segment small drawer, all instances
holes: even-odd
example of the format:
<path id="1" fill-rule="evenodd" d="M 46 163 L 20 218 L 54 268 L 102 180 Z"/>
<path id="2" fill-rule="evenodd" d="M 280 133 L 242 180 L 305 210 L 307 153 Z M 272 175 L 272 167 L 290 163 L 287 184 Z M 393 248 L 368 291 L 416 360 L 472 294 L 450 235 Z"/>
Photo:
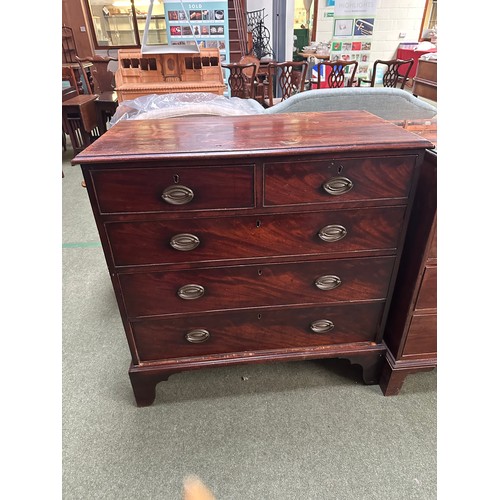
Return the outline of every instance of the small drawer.
<path id="1" fill-rule="evenodd" d="M 342 259 L 285 264 L 240 266 L 164 272 L 120 274 L 119 278 L 128 316 L 133 318 L 182 313 L 197 313 L 221 310 L 276 306 L 292 304 L 309 304 L 364 301 L 386 298 L 395 257 L 374 257 L 372 258 Z"/>
<path id="2" fill-rule="evenodd" d="M 266 163 L 264 169 L 264 206 L 273 206 L 354 202 L 370 200 L 391 199 L 406 199 L 410 189 L 413 169 L 415 165 L 415 156 L 396 156 L 379 158 L 341 158 L 333 160 L 306 160 L 299 162 L 286 162 Z"/>
<path id="3" fill-rule="evenodd" d="M 135 222 L 114 222 L 104 223 L 110 244 L 115 267 L 181 263 L 214 263 L 233 260 L 283 256 L 318 255 L 334 256 L 340 253 L 367 251 L 396 250 L 406 207 L 402 206 L 294 214 L 187 219 Z"/>
<path id="4" fill-rule="evenodd" d="M 378 302 L 359 305 L 346 305 L 300 309 L 267 310 L 233 313 L 219 313 L 199 315 L 192 315 L 180 318 L 164 320 L 144 320 L 132 323 L 133 336 L 141 362 L 183 357 L 213 355 L 234 352 L 275 350 L 372 341 L 376 338 L 379 320 L 385 303 Z"/>
<path id="5" fill-rule="evenodd" d="M 437 259 L 437 232 L 435 228 L 434 231 L 431 237 L 432 237 L 431 243 L 429 249 L 428 258 L 431 259 Z"/>
<path id="6" fill-rule="evenodd" d="M 414 314 L 409 328 L 402 358 L 404 359 L 413 356 L 421 356 L 424 354 L 433 354 L 437 352 L 437 314 L 431 314 L 425 315 L 421 314 Z"/>
<path id="7" fill-rule="evenodd" d="M 145 213 L 184 212 L 208 209 L 251 208 L 255 206 L 254 193 L 254 166 L 229 166 L 227 167 L 193 167 L 137 168 L 113 170 L 100 170 L 91 172 L 92 184 L 96 194 L 100 214 L 125 213 Z"/>
<path id="8" fill-rule="evenodd" d="M 432 266 L 425 268 L 421 283 L 420 289 L 418 293 L 418 298 L 415 306 L 415 310 L 430 309 L 437 309 L 437 267 Z"/>

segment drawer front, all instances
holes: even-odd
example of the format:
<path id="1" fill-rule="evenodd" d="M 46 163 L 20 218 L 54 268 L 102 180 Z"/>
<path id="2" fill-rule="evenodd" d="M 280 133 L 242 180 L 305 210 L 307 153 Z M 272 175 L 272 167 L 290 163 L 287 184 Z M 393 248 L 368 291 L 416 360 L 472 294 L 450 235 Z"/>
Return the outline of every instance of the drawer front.
<path id="1" fill-rule="evenodd" d="M 426 267 L 423 276 L 415 308 L 416 310 L 429 309 L 437 309 L 437 267 Z"/>
<path id="2" fill-rule="evenodd" d="M 98 201 L 99 212 L 103 214 L 120 213 L 146 213 L 181 212 L 208 209 L 254 208 L 254 166 L 231 166 L 229 167 L 210 167 L 190 168 L 174 167 L 92 171 L 91 174 Z"/>
<path id="3" fill-rule="evenodd" d="M 196 313 L 221 310 L 285 305 L 290 304 L 310 304 L 363 301 L 386 298 L 389 283 L 395 258 L 391 257 L 342 259 L 294 264 L 254 265 L 167 272 L 120 274 L 119 278 L 128 316 L 132 318 L 179 313 Z"/>
<path id="4" fill-rule="evenodd" d="M 386 207 L 373 209 L 343 210 L 328 212 L 255 216 L 135 222 L 110 222 L 105 225 L 116 267 L 125 266 L 171 263 L 211 262 L 277 256 L 322 255 L 331 256 L 340 252 L 353 252 L 367 250 L 396 249 L 405 212 L 405 207 Z"/>
<path id="5" fill-rule="evenodd" d="M 437 232 L 435 229 L 434 231 L 431 237 L 432 237 L 431 244 L 429 250 L 428 258 L 438 259 L 437 258 Z"/>
<path id="6" fill-rule="evenodd" d="M 264 171 L 264 205 L 269 206 L 348 202 L 397 198 L 402 199 L 407 198 L 410 188 L 415 159 L 414 155 L 382 158 L 347 158 L 343 159 L 314 161 L 266 163 Z"/>
<path id="7" fill-rule="evenodd" d="M 411 321 L 402 357 L 404 359 L 415 355 L 434 354 L 437 352 L 437 314 L 422 315 L 414 314 Z"/>
<path id="8" fill-rule="evenodd" d="M 284 309 L 277 311 L 266 310 L 238 313 L 224 313 L 186 316 L 182 318 L 163 320 L 145 320 L 132 323 L 132 328 L 137 349 L 141 361 L 151 361 L 190 356 L 201 356 L 213 354 L 248 351 L 258 351 L 329 345 L 373 341 L 377 333 L 377 326 L 385 303 L 370 303 L 361 305 L 346 305 L 296 310 Z"/>

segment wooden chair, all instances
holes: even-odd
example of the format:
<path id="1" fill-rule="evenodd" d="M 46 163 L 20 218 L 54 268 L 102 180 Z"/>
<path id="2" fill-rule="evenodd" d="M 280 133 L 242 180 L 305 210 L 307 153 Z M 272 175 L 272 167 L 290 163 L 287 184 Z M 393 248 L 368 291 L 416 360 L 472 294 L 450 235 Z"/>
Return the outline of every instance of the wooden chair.
<path id="1" fill-rule="evenodd" d="M 99 131 L 102 135 L 107 129 L 107 124 L 116 111 L 118 104 L 118 98 L 115 89 L 115 77 L 114 72 L 109 70 L 110 61 L 118 61 L 118 58 L 108 57 L 95 56 L 82 58 L 75 56 L 80 66 L 80 72 L 83 77 L 85 84 L 89 94 L 98 95 L 95 103 L 97 110 Z M 92 63 L 89 68 L 84 68 L 84 63 Z"/>
<path id="2" fill-rule="evenodd" d="M 321 71 L 322 67 L 331 68 L 331 71 L 328 75 L 325 80 L 329 88 L 333 88 L 352 87 L 358 66 L 358 61 L 342 61 L 340 60 L 336 61 L 323 61 L 318 64 L 318 80 L 310 83 L 315 84 L 320 88 L 321 80 Z M 347 82 L 346 84 L 346 76 L 350 76 Z"/>
<path id="3" fill-rule="evenodd" d="M 73 71 L 68 67 L 62 66 L 62 82 L 69 82 L 69 87 L 63 87 L 62 96 L 63 101 L 67 100 L 80 94 L 80 90 L 78 85 Z M 65 123 L 63 121 L 62 130 L 62 146 L 64 151 L 68 150 L 67 149 L 67 144 L 66 135 L 71 132 L 65 127 Z"/>
<path id="4" fill-rule="evenodd" d="M 293 95 L 304 91 L 308 66 L 308 61 L 288 61 L 280 63 L 269 63 L 268 90 L 268 99 L 265 100 L 265 104 L 270 107 L 276 103 L 285 100 Z M 281 97 L 274 97 L 274 88 Z"/>
<path id="5" fill-rule="evenodd" d="M 115 90 L 115 81 L 114 72 L 109 70 L 109 65 L 110 61 L 118 61 L 118 58 L 108 57 L 96 56 L 90 57 L 85 57 L 81 58 L 76 56 L 77 61 L 80 66 L 80 70 L 89 93 L 94 94 L 100 94 Z M 82 64 L 86 62 L 91 63 L 90 70 L 88 73 Z"/>
<path id="6" fill-rule="evenodd" d="M 62 79 L 63 83 L 65 81 L 69 83 L 69 87 L 75 90 L 78 95 L 80 93 L 79 88 L 73 71 L 68 67 L 62 66 Z"/>
<path id="7" fill-rule="evenodd" d="M 221 64 L 221 67 L 229 70 L 229 75 L 227 80 L 230 91 L 231 97 L 237 97 L 245 99 L 254 99 L 255 97 L 256 78 L 257 66 L 255 63 L 241 64 L 243 63 L 229 63 L 227 64 Z"/>
<path id="8" fill-rule="evenodd" d="M 255 64 L 257 68 L 257 73 L 259 72 L 260 62 L 260 60 L 256 57 L 250 54 L 248 55 L 242 56 L 238 62 L 240 64 Z"/>
<path id="9" fill-rule="evenodd" d="M 362 79 L 359 80 L 358 86 L 361 86 L 361 83 L 369 83 L 371 87 L 375 87 L 375 81 L 377 73 L 377 66 L 388 66 L 382 78 L 382 83 L 384 87 L 388 87 L 397 88 L 400 82 L 401 84 L 399 88 L 403 89 L 408 79 L 408 75 L 414 63 L 413 59 L 404 60 L 400 59 L 394 59 L 392 60 L 376 60 L 373 65 L 371 78 L 370 80 Z"/>

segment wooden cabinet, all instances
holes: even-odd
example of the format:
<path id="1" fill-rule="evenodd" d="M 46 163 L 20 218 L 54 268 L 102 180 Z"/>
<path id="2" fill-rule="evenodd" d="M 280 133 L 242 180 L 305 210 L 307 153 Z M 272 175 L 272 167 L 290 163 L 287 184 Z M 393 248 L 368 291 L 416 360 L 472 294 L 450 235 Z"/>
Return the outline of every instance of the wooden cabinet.
<path id="1" fill-rule="evenodd" d="M 129 374 L 138 406 L 153 404 L 156 384 L 175 372 L 242 363 L 340 357 L 362 366 L 365 383 L 378 383 L 386 348 L 382 338 L 415 187 L 424 152 L 431 143 L 364 111 L 281 114 L 267 116 L 209 117 L 187 117 L 170 120 L 121 121 L 72 160 L 81 165 L 131 353 Z"/>
<path id="2" fill-rule="evenodd" d="M 398 394 L 408 374 L 432 369 L 437 366 L 437 219 L 436 211 L 437 203 L 437 154 L 427 150 L 422 168 L 401 261 L 400 269 L 387 322 L 384 340 L 388 348 L 380 384 L 385 396 Z"/>
<path id="3" fill-rule="evenodd" d="M 430 60 L 419 58 L 415 77 L 413 81 L 413 95 L 429 99 L 437 102 L 437 59 L 428 59 Z"/>

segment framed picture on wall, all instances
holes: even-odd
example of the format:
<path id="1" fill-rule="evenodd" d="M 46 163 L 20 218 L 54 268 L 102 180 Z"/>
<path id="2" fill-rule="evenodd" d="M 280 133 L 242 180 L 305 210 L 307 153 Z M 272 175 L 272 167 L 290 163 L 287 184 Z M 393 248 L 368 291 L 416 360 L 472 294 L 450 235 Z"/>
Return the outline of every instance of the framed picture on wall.
<path id="1" fill-rule="evenodd" d="M 375 22 L 374 18 L 369 18 L 367 19 L 356 19 L 354 32 L 354 36 L 373 36 L 374 21 Z"/>
<path id="2" fill-rule="evenodd" d="M 353 26 L 354 22 L 353 19 L 335 19 L 334 26 L 334 36 L 345 36 L 347 37 L 352 35 L 353 31 Z"/>

